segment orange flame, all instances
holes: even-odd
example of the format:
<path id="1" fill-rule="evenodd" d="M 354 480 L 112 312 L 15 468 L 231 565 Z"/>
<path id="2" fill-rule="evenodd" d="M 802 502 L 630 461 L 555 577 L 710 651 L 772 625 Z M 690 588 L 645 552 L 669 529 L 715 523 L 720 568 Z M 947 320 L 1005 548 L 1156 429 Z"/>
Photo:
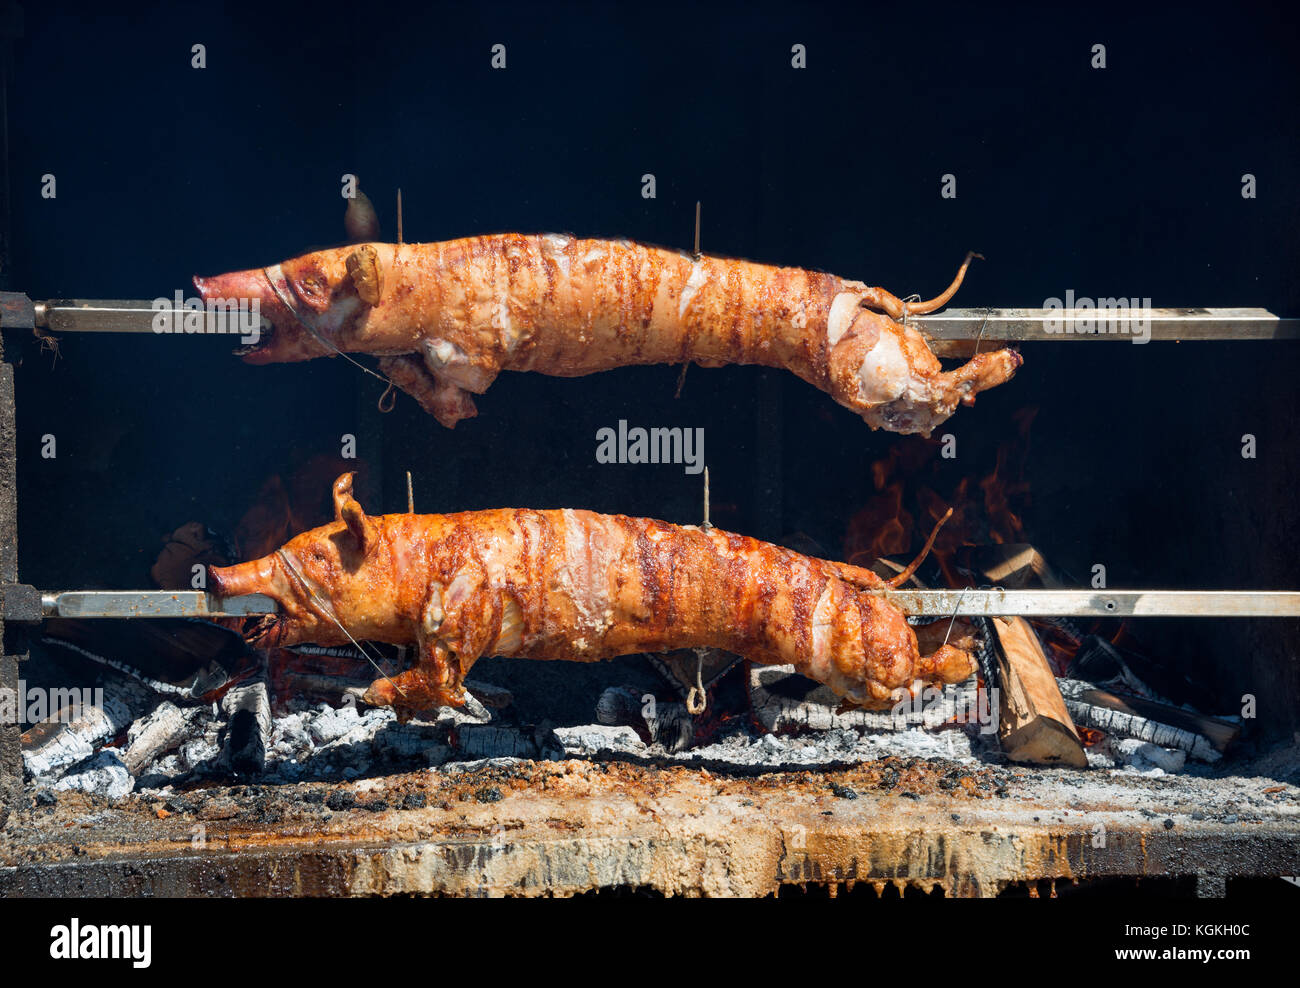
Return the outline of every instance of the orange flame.
<path id="1" fill-rule="evenodd" d="M 357 488 L 364 487 L 368 471 L 364 461 L 348 460 L 329 454 L 315 454 L 308 459 L 291 474 L 287 486 L 279 474 L 272 474 L 263 484 L 250 507 L 241 518 L 235 529 L 235 539 L 240 559 L 255 559 L 272 552 L 295 534 L 326 523 L 334 517 L 330 494 L 334 477 L 345 472 L 357 472 Z"/>
<path id="2" fill-rule="evenodd" d="M 1029 485 L 1024 479 L 1029 447 L 1029 431 L 1038 408 L 1030 406 L 1015 413 L 1016 434 L 998 445 L 993 467 L 986 476 L 962 476 L 946 497 L 936 489 L 943 464 L 938 457 L 941 442 L 907 436 L 893 445 L 886 456 L 871 463 L 872 478 L 876 493 L 849 522 L 844 559 L 867 567 L 879 557 L 907 555 L 914 550 L 913 540 L 924 534 L 951 506 L 953 515 L 939 535 L 931 554 L 949 587 L 961 587 L 968 583 L 955 566 L 956 551 L 966 546 L 1024 541 L 1024 524 L 1018 512 L 1029 501 Z"/>

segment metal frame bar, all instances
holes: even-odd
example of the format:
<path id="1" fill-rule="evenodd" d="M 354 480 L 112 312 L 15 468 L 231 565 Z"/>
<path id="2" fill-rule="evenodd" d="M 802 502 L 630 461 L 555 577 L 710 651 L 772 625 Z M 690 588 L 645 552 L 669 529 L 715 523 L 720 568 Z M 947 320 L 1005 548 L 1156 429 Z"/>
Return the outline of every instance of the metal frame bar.
<path id="1" fill-rule="evenodd" d="M 16 445 L 13 365 L 3 359 L 3 342 L 0 340 L 0 594 L 17 581 L 17 546 Z M 0 829 L 5 825 L 10 809 L 21 792 L 22 766 L 18 722 L 7 723 L 0 719 Z M 0 689 L 17 698 L 19 683 L 19 656 L 10 653 L 5 632 L 4 613 L 0 611 Z M 12 710 L 14 704 L 0 704 Z"/>

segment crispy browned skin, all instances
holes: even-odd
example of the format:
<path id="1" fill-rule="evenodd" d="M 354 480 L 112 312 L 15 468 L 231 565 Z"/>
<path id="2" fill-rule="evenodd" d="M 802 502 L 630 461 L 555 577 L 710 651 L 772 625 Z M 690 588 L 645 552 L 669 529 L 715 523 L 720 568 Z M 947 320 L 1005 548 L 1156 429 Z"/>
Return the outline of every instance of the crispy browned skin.
<path id="1" fill-rule="evenodd" d="M 482 394 L 503 369 L 572 377 L 634 364 L 695 362 L 704 366 L 755 364 L 784 368 L 827 393 L 878 429 L 925 434 L 980 392 L 1010 379 L 1021 360 L 1010 349 L 984 353 L 946 374 L 920 334 L 894 320 L 940 307 L 955 293 L 967 264 L 947 291 L 928 303 L 907 303 L 881 289 L 819 272 L 665 250 L 622 240 L 592 240 L 560 235 L 499 234 L 430 244 L 360 244 L 312 253 L 267 267 L 194 280 L 204 299 L 257 299 L 274 328 L 245 359 L 254 363 L 304 360 L 346 351 L 381 356 L 380 369 L 447 427 L 476 413 L 471 394 Z"/>
<path id="2" fill-rule="evenodd" d="M 790 664 L 856 705 L 886 707 L 899 689 L 962 681 L 975 669 L 969 653 L 946 644 L 923 658 L 904 614 L 877 593 L 886 584 L 871 571 L 815 558 L 733 533 L 575 510 L 493 510 L 444 515 L 365 515 L 351 493 L 351 474 L 335 481 L 336 522 L 298 535 L 274 555 L 210 572 L 213 590 L 220 595 L 267 594 L 281 610 L 247 630 L 256 645 L 343 644 L 349 640 L 330 614 L 356 639 L 417 645 L 419 657 L 413 669 L 372 684 L 366 699 L 407 712 L 463 703 L 462 679 L 483 654 L 591 662 L 629 653 L 691 647 L 720 647 L 764 664 Z"/>

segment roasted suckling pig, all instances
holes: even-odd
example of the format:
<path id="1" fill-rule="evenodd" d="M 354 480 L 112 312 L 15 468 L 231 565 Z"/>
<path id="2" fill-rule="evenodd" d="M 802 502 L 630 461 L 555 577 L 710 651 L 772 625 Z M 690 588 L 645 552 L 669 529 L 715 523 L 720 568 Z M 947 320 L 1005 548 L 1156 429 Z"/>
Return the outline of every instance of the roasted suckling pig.
<path id="1" fill-rule="evenodd" d="M 499 234 L 428 244 L 368 243 L 319 251 L 266 267 L 194 279 L 205 301 L 255 300 L 271 327 L 244 357 L 251 363 L 297 361 L 351 352 L 377 355 L 381 373 L 447 427 L 477 413 L 471 394 L 482 394 L 503 369 L 569 377 L 631 365 L 692 362 L 707 367 L 748 363 L 783 368 L 829 394 L 876 429 L 925 435 L 978 393 L 1010 379 L 1022 360 L 1008 349 L 979 354 L 948 373 L 906 317 L 935 310 L 952 298 L 964 275 L 969 255 L 949 289 L 928 302 L 907 302 L 881 289 L 823 273 L 673 251 L 629 242 L 546 235 Z"/>
<path id="2" fill-rule="evenodd" d="M 881 592 L 909 578 L 916 564 L 888 583 L 869 570 L 813 557 L 725 531 L 577 510 L 487 510 L 452 514 L 367 516 L 354 497 L 350 473 L 334 482 L 335 522 L 300 534 L 270 556 L 210 571 L 210 586 L 221 596 L 262 593 L 276 600 L 279 612 L 249 619 L 243 633 L 253 645 L 334 644 L 365 640 L 415 645 L 418 657 L 412 669 L 373 682 L 365 698 L 372 704 L 395 706 L 402 715 L 463 702 L 463 678 L 484 654 L 591 662 L 630 653 L 694 647 L 719 647 L 763 664 L 793 664 L 799 672 L 830 687 L 850 705 L 880 708 L 923 686 L 963 681 L 976 667 L 968 649 L 944 643 L 924 657 L 904 615 Z"/>

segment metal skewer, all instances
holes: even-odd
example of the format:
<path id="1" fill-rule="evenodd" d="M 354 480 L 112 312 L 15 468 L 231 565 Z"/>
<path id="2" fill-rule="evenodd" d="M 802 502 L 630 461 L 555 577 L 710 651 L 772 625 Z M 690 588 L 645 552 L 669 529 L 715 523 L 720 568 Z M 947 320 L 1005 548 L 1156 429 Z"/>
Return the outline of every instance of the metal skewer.
<path id="1" fill-rule="evenodd" d="M 1135 330 L 1155 341 L 1300 339 L 1300 319 L 1278 317 L 1264 308 L 1153 308 L 1139 315 L 1142 323 L 1135 327 L 1131 310 L 1011 308 L 948 309 L 942 312 L 911 318 L 911 323 L 935 341 L 975 341 L 982 334 L 986 347 L 989 342 L 1052 342 L 1088 340 L 1133 341 Z M 42 328 L 52 332 L 105 332 L 152 333 L 157 312 L 149 300 L 54 299 L 35 303 L 22 293 L 0 291 L 0 327 L 22 329 Z M 1049 331 L 1059 321 L 1062 332 Z M 1089 324 L 1099 327 L 1097 331 L 1084 331 Z"/>
<path id="2" fill-rule="evenodd" d="M 1033 590 L 968 589 L 964 590 L 891 590 L 878 592 L 910 616 L 978 615 L 983 616 L 1066 617 L 1275 617 L 1300 616 L 1300 592 L 1270 591 L 1104 590 Z"/>
<path id="3" fill-rule="evenodd" d="M 67 591 L 41 594 L 41 616 L 67 618 L 160 618 L 245 616 L 275 613 L 278 609 L 274 599 L 258 594 L 222 598 L 203 591 Z"/>
<path id="4" fill-rule="evenodd" d="M 983 339 L 1002 342 L 1104 340 L 1132 342 L 1137 334 L 1158 341 L 1300 339 L 1300 319 L 1281 318 L 1262 308 L 1180 308 L 1154 308 L 1144 311 L 1104 309 L 981 308 L 977 309 L 952 308 L 938 313 L 913 317 L 913 325 L 935 340 L 975 340 L 983 329 Z"/>
<path id="5" fill-rule="evenodd" d="M 1300 617 L 1300 592 L 1276 591 L 1099 590 L 1007 590 L 969 589 L 961 590 L 874 590 L 909 615 L 923 616 L 1126 617 Z M 262 595 L 222 598 L 202 592 L 148 591 L 70 591 L 40 595 L 40 615 L 5 615 L 11 620 L 37 620 L 41 617 L 90 618 L 140 618 L 242 616 L 277 612 L 276 602 Z"/>

